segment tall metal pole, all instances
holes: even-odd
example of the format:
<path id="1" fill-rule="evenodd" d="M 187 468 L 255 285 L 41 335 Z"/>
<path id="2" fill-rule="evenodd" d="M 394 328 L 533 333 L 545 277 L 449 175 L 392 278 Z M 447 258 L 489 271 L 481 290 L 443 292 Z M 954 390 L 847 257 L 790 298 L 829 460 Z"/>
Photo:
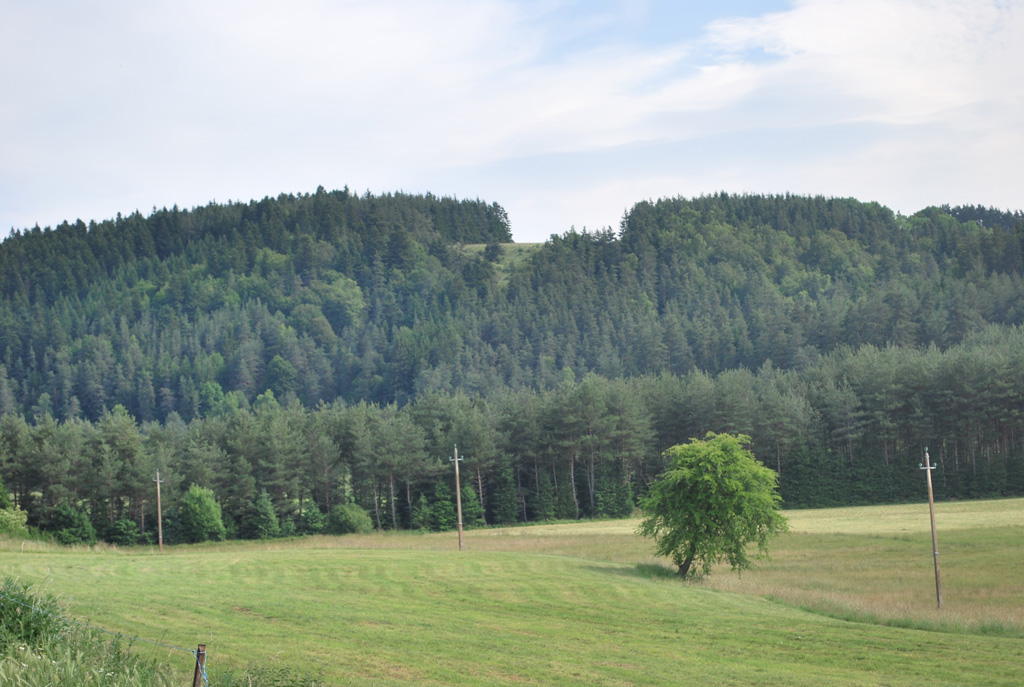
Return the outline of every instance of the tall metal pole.
<path id="1" fill-rule="evenodd" d="M 935 467 L 930 464 L 929 452 L 926 446 L 924 452 L 925 464 L 920 468 L 926 471 L 931 528 L 932 544 L 934 555 L 934 563 L 936 590 L 937 604 L 938 608 L 942 608 L 942 595 L 939 560 L 934 510 L 934 502 L 931 472 Z"/>
<path id="2" fill-rule="evenodd" d="M 158 522 L 158 537 L 159 551 L 163 553 L 162 524 L 162 510 L 160 484 L 165 480 L 160 480 L 159 470 L 157 470 L 155 480 L 157 487 Z"/>
<path id="3" fill-rule="evenodd" d="M 459 472 L 459 463 L 461 460 L 458 455 L 457 445 L 454 446 L 454 457 L 450 457 L 450 461 L 454 462 L 455 466 L 455 478 L 456 486 L 457 508 L 458 532 L 459 551 L 463 551 L 463 525 L 461 501 L 461 488 Z"/>

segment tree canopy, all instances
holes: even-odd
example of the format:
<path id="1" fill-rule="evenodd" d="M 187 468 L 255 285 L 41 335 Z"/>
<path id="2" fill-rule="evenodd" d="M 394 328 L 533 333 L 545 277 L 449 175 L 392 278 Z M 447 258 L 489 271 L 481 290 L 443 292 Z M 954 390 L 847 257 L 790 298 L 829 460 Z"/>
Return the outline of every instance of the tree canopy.
<path id="1" fill-rule="evenodd" d="M 447 526 L 452 493 L 444 460 L 455 443 L 466 450 L 466 478 L 487 524 L 629 515 L 666 465 L 665 449 L 709 432 L 750 435 L 754 455 L 774 470 L 788 508 L 907 501 L 922 498 L 917 469 L 922 446 L 933 446 L 937 499 L 1024 495 L 1024 215 L 977 207 L 929 208 L 908 217 L 856 199 L 718 194 L 637 203 L 617 230 L 569 231 L 540 245 L 511 245 L 508 218 L 498 204 L 424 196 L 317 190 L 312 194 L 167 210 L 16 232 L 0 244 L 0 476 L 30 526 L 70 532 L 58 516 L 84 518 L 108 542 L 135 536 L 152 540 L 156 516 L 153 476 L 160 469 L 167 513 L 172 513 L 192 483 L 213 491 L 229 537 L 281 534 L 329 529 L 338 505 L 360 507 L 377 529 Z M 183 536 L 172 518 L 166 538 Z"/>
<path id="2" fill-rule="evenodd" d="M 670 557 L 682 577 L 686 577 L 695 562 L 704 574 L 709 574 L 711 565 L 724 560 L 735 570 L 747 569 L 752 562 L 747 553 L 749 544 L 757 545 L 758 555 L 766 554 L 770 537 L 787 530 L 787 522 L 778 510 L 781 500 L 777 490 L 777 474 L 759 463 L 745 446 L 750 444 L 750 438 L 744 435 L 716 434 L 709 432 L 705 439 L 671 447 L 664 453 L 671 463 L 663 475 L 651 485 L 650 493 L 642 502 L 644 517 L 638 529 L 639 534 L 655 539 L 657 555 Z"/>

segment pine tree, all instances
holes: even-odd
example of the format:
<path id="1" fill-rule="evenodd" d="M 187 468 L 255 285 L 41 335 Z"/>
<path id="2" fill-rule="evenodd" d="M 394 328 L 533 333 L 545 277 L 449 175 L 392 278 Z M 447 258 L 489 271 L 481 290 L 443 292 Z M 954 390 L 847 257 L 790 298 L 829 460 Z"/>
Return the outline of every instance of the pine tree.
<path id="1" fill-rule="evenodd" d="M 264 488 L 255 500 L 241 524 L 241 536 L 248 539 L 268 539 L 280 536 L 281 530 L 276 509 L 268 493 Z"/>
<path id="2" fill-rule="evenodd" d="M 456 511 L 451 489 L 444 482 L 439 482 L 434 485 L 434 496 L 431 506 L 430 529 L 434 531 L 448 531 L 456 528 L 457 522 Z"/>
<path id="3" fill-rule="evenodd" d="M 484 525 L 484 512 L 479 500 L 476 490 L 470 484 L 466 484 L 462 490 L 462 512 L 464 525 L 472 527 Z"/>
<path id="4" fill-rule="evenodd" d="M 516 487 L 513 469 L 512 465 L 507 465 L 498 472 L 491 501 L 493 506 L 492 521 L 498 524 L 511 524 L 516 522 L 518 512 Z"/>

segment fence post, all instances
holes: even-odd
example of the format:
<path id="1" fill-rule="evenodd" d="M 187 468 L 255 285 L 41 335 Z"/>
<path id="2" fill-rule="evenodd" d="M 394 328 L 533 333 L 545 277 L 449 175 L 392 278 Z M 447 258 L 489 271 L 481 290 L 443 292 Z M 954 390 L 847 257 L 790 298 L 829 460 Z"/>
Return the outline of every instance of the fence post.
<path id="1" fill-rule="evenodd" d="M 205 644 L 199 644 L 196 654 L 196 664 L 193 682 L 193 687 L 203 687 L 205 684 L 205 671 L 206 655 Z"/>

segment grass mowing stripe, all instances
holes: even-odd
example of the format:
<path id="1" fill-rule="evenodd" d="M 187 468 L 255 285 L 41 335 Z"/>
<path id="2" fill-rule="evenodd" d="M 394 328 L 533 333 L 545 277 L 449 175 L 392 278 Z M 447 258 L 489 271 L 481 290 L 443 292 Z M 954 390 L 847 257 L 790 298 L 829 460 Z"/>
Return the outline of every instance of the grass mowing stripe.
<path id="1" fill-rule="evenodd" d="M 213 667 L 274 657 L 293 665 L 322 665 L 334 684 L 548 684 L 667 685 L 690 679 L 712 685 L 766 684 L 813 685 L 1021 684 L 1021 641 L 919 632 L 857 624 L 816 616 L 765 601 L 637 575 L 634 566 L 553 556 L 503 553 L 364 550 L 192 552 L 182 548 L 167 556 L 3 555 L 4 567 L 17 566 L 25 578 L 48 572 L 52 588 L 66 589 L 71 609 L 113 629 L 172 634 L 183 645 L 207 641 Z"/>
<path id="2" fill-rule="evenodd" d="M 650 543 L 634 536 L 635 521 L 606 521 L 467 532 L 467 552 L 454 552 L 454 535 L 398 534 L 172 547 L 163 557 L 148 549 L 62 549 L 35 543 L 0 542 L 2 569 L 62 593 L 74 612 L 108 628 L 177 645 L 209 644 L 213 666 L 272 660 L 295 666 L 324 665 L 330 684 L 555 684 L 660 685 L 692 680 L 711 685 L 1022 685 L 1024 569 L 1024 500 L 940 504 L 940 541 L 946 609 L 935 610 L 927 513 L 919 504 L 789 513 L 795 531 L 775 543 L 773 560 L 740 577 L 719 571 L 699 586 L 664 578 L 665 565 L 650 556 Z"/>

